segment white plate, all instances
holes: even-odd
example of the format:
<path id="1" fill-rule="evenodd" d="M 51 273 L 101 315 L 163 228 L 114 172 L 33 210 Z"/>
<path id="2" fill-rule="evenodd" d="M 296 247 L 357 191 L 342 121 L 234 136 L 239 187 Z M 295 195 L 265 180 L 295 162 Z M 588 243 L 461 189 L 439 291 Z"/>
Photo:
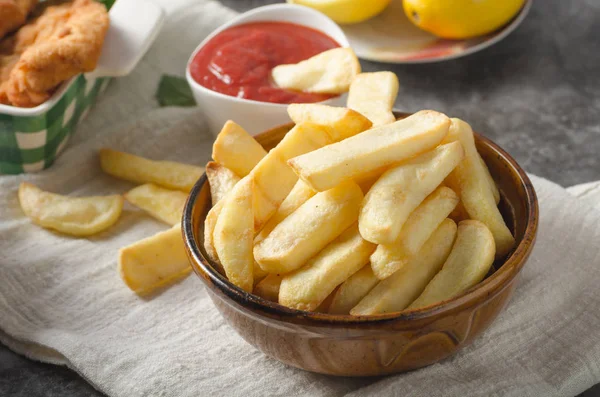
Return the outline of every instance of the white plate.
<path id="1" fill-rule="evenodd" d="M 508 24 L 496 31 L 487 35 L 467 40 L 453 40 L 441 39 L 414 26 L 406 16 L 402 7 L 402 0 L 393 0 L 382 14 L 365 22 L 358 24 L 341 26 L 357 55 L 363 59 L 382 62 L 401 64 L 438 62 L 456 58 L 477 52 L 498 42 L 504 38 L 515 29 L 524 19 L 531 7 L 533 0 L 527 0 L 520 11 Z"/>

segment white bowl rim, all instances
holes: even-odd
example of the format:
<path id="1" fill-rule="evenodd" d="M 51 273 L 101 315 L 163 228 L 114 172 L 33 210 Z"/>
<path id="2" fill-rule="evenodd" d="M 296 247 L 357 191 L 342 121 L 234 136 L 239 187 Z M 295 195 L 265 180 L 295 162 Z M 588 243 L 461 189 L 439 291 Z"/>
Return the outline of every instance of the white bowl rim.
<path id="1" fill-rule="evenodd" d="M 271 5 L 261 6 L 241 14 L 212 31 L 206 38 L 201 41 L 191 54 L 186 65 L 186 78 L 192 89 L 196 89 L 206 94 L 240 103 L 244 103 L 260 105 L 268 107 L 281 108 L 286 107 L 290 104 L 284 104 L 260 101 L 236 97 L 228 95 L 215 91 L 203 86 L 193 79 L 190 72 L 190 65 L 197 53 L 215 36 L 225 30 L 231 27 L 243 24 L 247 18 L 269 11 L 276 10 L 280 10 L 283 12 L 291 11 L 301 13 L 311 14 L 328 20 L 339 30 L 339 36 L 343 39 L 343 43 L 336 40 L 341 47 L 346 48 L 350 47 L 350 44 L 342 29 L 332 20 L 324 14 L 308 7 L 292 4 L 273 4 Z M 321 104 L 325 104 L 335 99 L 335 97 L 316 103 Z M 331 37 L 325 30 L 320 29 L 316 29 L 326 34 Z M 264 21 L 278 21 L 274 19 L 267 19 Z"/>

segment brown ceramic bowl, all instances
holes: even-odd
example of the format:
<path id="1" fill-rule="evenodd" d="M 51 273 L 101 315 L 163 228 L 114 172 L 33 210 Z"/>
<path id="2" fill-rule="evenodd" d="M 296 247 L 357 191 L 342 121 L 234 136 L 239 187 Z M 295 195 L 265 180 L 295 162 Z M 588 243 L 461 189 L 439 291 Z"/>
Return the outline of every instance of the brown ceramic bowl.
<path id="1" fill-rule="evenodd" d="M 488 327 L 506 305 L 514 290 L 516 277 L 524 266 L 533 247 L 538 221 L 538 206 L 534 189 L 527 175 L 507 153 L 482 135 L 476 135 L 476 145 L 489 168 L 502 193 L 501 212 L 516 238 L 517 246 L 507 259 L 495 265 L 496 271 L 475 287 L 456 297 L 432 307 L 410 312 L 358 317 L 299 311 L 282 306 L 243 291 L 229 282 L 208 259 L 203 247 L 204 219 L 210 208 L 210 194 L 206 176 L 202 176 L 191 191 L 183 216 L 183 230 L 186 247 L 193 269 L 206 286 L 210 297 L 227 322 L 249 343 L 269 356 L 289 365 L 317 373 L 348 376 L 367 376 L 388 374 L 419 368 L 439 361 L 453 354 L 468 344 Z M 293 125 L 289 124 L 262 133 L 255 138 L 268 150 L 275 146 Z M 399 119 L 408 116 L 398 112 Z"/>

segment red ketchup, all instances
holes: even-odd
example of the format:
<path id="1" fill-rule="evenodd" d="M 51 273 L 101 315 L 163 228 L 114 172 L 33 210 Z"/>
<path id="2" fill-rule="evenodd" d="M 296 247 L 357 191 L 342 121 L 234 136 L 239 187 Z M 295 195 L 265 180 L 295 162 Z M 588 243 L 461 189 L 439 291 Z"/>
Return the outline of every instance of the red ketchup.
<path id="1" fill-rule="evenodd" d="M 310 103 L 324 101 L 337 95 L 320 94 L 292 91 L 278 88 L 271 79 L 271 72 L 274 67 L 283 64 L 294 64 L 327 50 L 341 46 L 335 40 L 321 32 L 304 26 L 285 22 L 258 22 L 235 26 L 221 32 L 211 39 L 195 56 L 190 65 L 190 72 L 195 81 L 206 88 L 226 95 L 258 101 L 287 104 L 292 103 Z"/>

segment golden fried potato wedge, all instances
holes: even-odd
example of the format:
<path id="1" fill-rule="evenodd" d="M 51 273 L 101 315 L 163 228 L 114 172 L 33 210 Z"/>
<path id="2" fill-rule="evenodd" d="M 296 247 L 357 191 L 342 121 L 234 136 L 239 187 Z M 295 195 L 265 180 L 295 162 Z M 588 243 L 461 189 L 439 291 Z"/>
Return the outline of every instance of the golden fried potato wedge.
<path id="1" fill-rule="evenodd" d="M 374 244 L 368 242 L 361 237 L 358 231 L 358 225 L 355 223 L 327 246 L 301 268 L 284 276 L 279 291 L 279 303 L 288 307 L 308 311 L 314 311 L 336 287 L 361 268 L 368 262 L 369 257 L 375 248 Z"/>
<path id="2" fill-rule="evenodd" d="M 314 190 L 302 180 L 298 180 L 288 195 L 281 204 L 274 215 L 271 217 L 259 233 L 255 238 L 254 245 L 261 241 L 284 219 L 309 199 L 317 193 Z"/>
<path id="3" fill-rule="evenodd" d="M 214 246 L 214 230 L 219 216 L 223 207 L 224 200 L 220 200 L 211 208 L 206 217 L 204 223 L 204 247 L 209 258 L 218 265 L 222 266 L 220 261 L 216 250 Z"/>
<path id="4" fill-rule="evenodd" d="M 117 222 L 121 214 L 124 200 L 121 195 L 81 197 L 69 197 L 44 191 L 30 183 L 22 182 L 19 187 L 18 194 L 20 205 L 24 213 L 36 224 L 45 228 L 52 229 L 73 236 L 88 236 L 96 234 L 108 228 Z"/>
<path id="5" fill-rule="evenodd" d="M 458 194 L 446 187 L 439 187 L 424 200 L 410 215 L 402 227 L 398 239 L 391 244 L 379 245 L 370 259 L 372 268 L 376 276 L 382 280 L 390 276 L 411 261 L 413 257 L 419 253 L 422 247 L 432 234 L 454 209 L 459 201 Z"/>
<path id="6" fill-rule="evenodd" d="M 185 249 L 180 225 L 175 225 L 170 229 L 136 242 L 130 245 L 120 249 L 118 261 L 119 272 L 124 282 L 130 289 L 139 294 L 146 294 L 188 274 L 191 270 Z"/>
<path id="7" fill-rule="evenodd" d="M 213 243 L 219 259 L 227 277 L 233 284 L 249 292 L 253 290 L 253 269 L 254 259 L 252 254 L 254 233 L 252 204 L 253 188 L 253 179 L 246 175 L 225 198 L 213 232 Z"/>
<path id="8" fill-rule="evenodd" d="M 424 290 L 407 309 L 415 309 L 433 305 L 458 295 L 480 282 L 488 272 L 494 261 L 495 251 L 494 237 L 486 225 L 476 220 L 467 220 L 459 223 L 455 242 L 447 259 L 440 270 L 427 285 Z"/>
<path id="9" fill-rule="evenodd" d="M 435 188 L 441 184 L 448 175 L 460 162 L 464 156 L 464 150 L 459 142 L 453 142 L 445 145 L 441 145 L 435 149 L 410 160 L 385 172 L 372 187 L 365 197 L 359 217 L 359 228 L 362 236 L 369 241 L 379 244 L 393 244 L 398 238 L 405 222 L 411 214 Z"/>
<path id="10" fill-rule="evenodd" d="M 330 293 L 328 297 L 314 310 L 315 312 L 324 313 L 328 313 L 328 309 L 339 286 L 337 287 L 336 287 L 332 293 Z"/>
<path id="11" fill-rule="evenodd" d="M 229 169 L 241 177 L 247 176 L 254 167 L 267 153 L 265 149 L 247 132 L 240 126 L 231 120 L 226 122 L 224 126 L 218 135 L 213 145 L 212 158 L 218 163 Z"/>
<path id="12" fill-rule="evenodd" d="M 359 207 L 363 197 L 362 191 L 354 182 L 350 181 L 324 192 L 319 193 L 308 200 L 276 226 L 268 236 L 254 247 L 254 258 L 266 272 L 284 274 L 299 268 L 331 242 L 353 223 L 357 220 Z"/>
<path id="13" fill-rule="evenodd" d="M 401 311 L 414 301 L 423 291 L 432 278 L 439 272 L 451 251 L 456 236 L 457 226 L 452 220 L 446 218 L 438 227 L 420 250 L 419 254 L 413 257 L 405 266 L 389 277 L 379 283 L 355 306 L 350 311 L 351 315 L 369 315 Z"/>
<path id="14" fill-rule="evenodd" d="M 357 57 L 351 48 L 346 47 L 344 48 L 336 48 L 322 52 L 308 59 L 295 64 L 288 64 L 276 66 L 272 71 L 271 75 L 275 84 L 281 88 L 299 91 L 330 94 L 339 94 L 347 92 L 352 81 L 361 72 L 361 67 Z"/>
<path id="15" fill-rule="evenodd" d="M 357 75 L 350 85 L 347 103 L 348 108 L 354 109 L 368 118 L 373 123 L 373 127 L 389 124 L 396 121 L 396 118 L 392 112 L 393 107 L 399 88 L 399 84 L 397 76 L 393 72 L 382 71 L 384 72 L 364 73 Z"/>
<path id="16" fill-rule="evenodd" d="M 279 294 L 280 287 L 283 277 L 279 275 L 275 274 L 269 274 L 256 284 L 254 288 L 254 294 L 263 298 L 270 301 L 277 302 Z"/>
<path id="17" fill-rule="evenodd" d="M 496 205 L 498 205 L 501 197 L 500 194 L 498 187 L 495 182 L 488 168 L 480 154 L 478 152 L 478 156 L 482 166 L 485 172 L 486 179 L 492 191 Z"/>
<path id="18" fill-rule="evenodd" d="M 336 292 L 328 309 L 328 313 L 333 314 L 349 314 L 350 310 L 378 284 L 379 280 L 374 274 L 369 263 L 350 277 L 343 283 L 339 287 Z"/>
<path id="19" fill-rule="evenodd" d="M 323 191 L 331 188 L 342 182 L 407 159 L 432 149 L 439 144 L 446 135 L 451 121 L 443 114 L 433 111 L 421 111 L 401 120 L 366 131 L 360 134 L 311 152 L 295 157 L 288 162 L 297 174 L 302 179 L 318 191 Z"/>
<path id="20" fill-rule="evenodd" d="M 232 171 L 216 162 L 211 161 L 206 164 L 206 173 L 211 193 L 211 200 L 213 206 L 224 197 L 240 181 L 240 177 L 238 176 Z"/>
<path id="21" fill-rule="evenodd" d="M 104 148 L 99 151 L 101 167 L 104 172 L 117 178 L 140 184 L 151 183 L 170 189 L 180 190 L 188 193 L 192 187 L 201 176 L 204 171 L 203 167 L 168 161 L 157 161 L 148 159 L 131 154 L 106 148 Z"/>
<path id="22" fill-rule="evenodd" d="M 290 130 L 276 147 L 267 154 L 257 165 L 250 174 L 254 180 L 255 191 L 254 198 L 254 205 L 255 231 L 260 231 L 268 220 L 274 214 L 293 188 L 298 180 L 297 176 L 287 164 L 287 160 L 295 156 L 315 150 L 332 142 L 330 136 L 330 127 L 309 123 L 300 123 Z"/>
<path id="23" fill-rule="evenodd" d="M 183 209 L 187 198 L 187 194 L 181 191 L 168 189 L 152 184 L 144 184 L 130 190 L 124 195 L 126 200 L 135 206 L 143 210 L 153 217 L 172 226 L 180 223 L 182 218 Z"/>
<path id="24" fill-rule="evenodd" d="M 372 127 L 371 121 L 366 117 L 354 110 L 341 107 L 335 107 L 319 104 L 290 104 L 288 107 L 288 114 L 294 123 L 298 124 L 306 122 L 327 126 L 331 128 L 331 136 L 334 142 L 337 142 L 360 133 Z"/>
<path id="25" fill-rule="evenodd" d="M 465 150 L 465 158 L 448 177 L 446 182 L 450 188 L 459 194 L 462 203 L 470 219 L 481 221 L 488 227 L 494 236 L 496 247 L 496 253 L 499 258 L 506 256 L 515 245 L 515 240 L 503 219 L 496 202 L 485 167 L 483 167 L 478 153 L 475 146 L 473 132 L 470 126 L 465 122 L 459 119 L 453 119 L 448 139 L 454 139 L 462 144 Z"/>

